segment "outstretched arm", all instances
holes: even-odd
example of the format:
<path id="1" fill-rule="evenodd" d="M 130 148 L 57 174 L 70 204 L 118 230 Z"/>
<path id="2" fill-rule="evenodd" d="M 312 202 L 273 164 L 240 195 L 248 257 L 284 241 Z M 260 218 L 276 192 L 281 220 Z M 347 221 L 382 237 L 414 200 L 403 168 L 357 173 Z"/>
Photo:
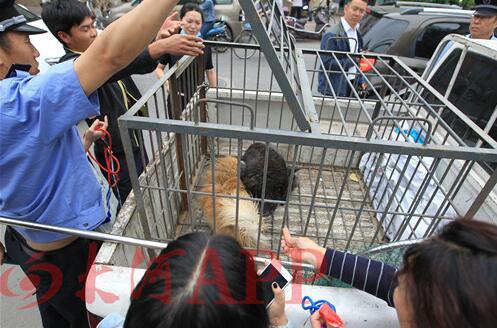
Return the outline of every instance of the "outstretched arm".
<path id="1" fill-rule="evenodd" d="M 162 25 L 168 14 L 177 2 L 177 0 L 145 0 L 133 10 L 116 21 L 106 28 L 90 47 L 75 61 L 74 68 L 83 89 L 86 95 L 90 95 L 104 83 L 114 74 L 128 65 L 142 51 L 148 46 L 150 40 L 154 39 L 159 29 Z"/>
<path id="2" fill-rule="evenodd" d="M 176 56 L 181 56 L 186 55 L 193 56 L 197 56 L 203 53 L 202 49 L 205 47 L 202 43 L 202 39 L 195 36 L 175 34 L 174 35 L 161 39 L 150 44 L 146 50 L 145 50 L 126 67 L 115 74 L 108 80 L 111 82 L 115 82 L 134 74 L 147 74 L 153 72 L 156 68 L 159 57 L 165 54 L 170 54 Z"/>
<path id="3" fill-rule="evenodd" d="M 350 254 L 329 248 L 328 249 L 318 246 L 315 242 L 308 238 L 304 237 L 295 237 L 291 236 L 287 228 L 283 229 L 283 238 L 281 243 L 283 251 L 294 261 L 312 264 L 317 271 L 344 282 L 386 301 L 389 306 L 393 306 L 393 288 L 392 283 L 397 269 L 385 263 Z"/>

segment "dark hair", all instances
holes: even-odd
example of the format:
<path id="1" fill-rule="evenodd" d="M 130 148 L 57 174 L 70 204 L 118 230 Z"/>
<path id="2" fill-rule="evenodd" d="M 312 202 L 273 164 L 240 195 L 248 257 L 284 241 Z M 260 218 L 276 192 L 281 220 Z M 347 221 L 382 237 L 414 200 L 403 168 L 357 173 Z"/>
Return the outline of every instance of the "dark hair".
<path id="1" fill-rule="evenodd" d="M 200 13 L 202 19 L 202 23 L 204 21 L 204 17 L 203 12 L 201 8 L 198 4 L 189 2 L 183 5 L 181 9 L 179 14 L 181 19 L 185 16 L 187 12 L 194 11 L 196 11 Z"/>
<path id="2" fill-rule="evenodd" d="M 62 43 L 65 43 L 58 37 L 58 32 L 64 32 L 70 34 L 71 27 L 80 25 L 86 17 L 95 17 L 91 10 L 78 0 L 55 0 L 47 3 L 43 6 L 41 15 L 44 22 L 52 34 Z"/>
<path id="3" fill-rule="evenodd" d="M 289 178 L 292 171 L 286 165 L 284 158 L 271 146 L 267 147 L 265 143 L 253 143 L 245 152 L 241 158 L 245 165 L 241 173 L 240 177 L 247 191 L 255 198 L 262 198 L 263 192 L 264 172 L 265 164 L 266 148 L 269 148 L 268 153 L 268 157 L 266 181 L 266 189 L 264 195 L 266 199 L 286 201 L 288 190 Z M 263 215 L 268 215 L 273 213 L 279 205 L 275 203 L 265 202 L 262 209 Z M 292 182 L 291 190 L 293 191 L 298 185 L 298 179 L 296 173 Z"/>
<path id="4" fill-rule="evenodd" d="M 446 225 L 439 234 L 427 240 L 408 248 L 404 255 L 403 267 L 399 273 L 405 277 L 408 299 L 417 327 L 438 327 L 442 328 L 457 327 L 495 327 L 497 319 L 497 226 L 475 220 L 465 219 L 459 219 Z"/>
<path id="5" fill-rule="evenodd" d="M 145 327 L 150 328 L 187 327 L 268 327 L 269 321 L 263 302 L 256 300 L 255 296 L 248 294 L 257 290 L 255 265 L 251 256 L 233 238 L 223 235 L 210 236 L 206 233 L 193 233 L 181 237 L 170 243 L 152 263 L 132 294 L 130 306 L 126 316 L 124 328 Z"/>

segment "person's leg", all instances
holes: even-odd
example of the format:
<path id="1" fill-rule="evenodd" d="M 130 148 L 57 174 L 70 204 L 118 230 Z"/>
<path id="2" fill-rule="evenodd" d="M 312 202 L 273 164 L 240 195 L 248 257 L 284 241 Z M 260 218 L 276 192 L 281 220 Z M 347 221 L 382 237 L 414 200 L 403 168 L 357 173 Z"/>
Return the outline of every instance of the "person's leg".
<path id="1" fill-rule="evenodd" d="M 63 275 L 62 285 L 59 291 L 49 302 L 55 310 L 69 323 L 69 327 L 74 328 L 85 328 L 89 326 L 88 319 L 88 313 L 86 307 L 86 292 L 85 288 L 86 280 L 89 270 L 94 261 L 101 244 L 101 242 L 84 239 L 79 239 L 70 245 L 54 252 L 46 252 L 45 256 L 48 262 L 52 263 L 56 266 L 61 268 Z"/>
<path id="2" fill-rule="evenodd" d="M 63 316 L 59 314 L 55 307 L 54 307 L 48 302 L 41 302 L 38 298 L 38 293 L 36 293 L 39 305 L 38 306 L 41 314 L 41 318 L 43 327 L 61 327 L 65 325 L 69 326 L 69 322 L 67 322 Z"/>
<path id="3" fill-rule="evenodd" d="M 32 270 L 30 275 L 29 268 L 37 264 L 30 255 L 26 254 L 23 246 L 9 226 L 5 233 L 5 246 L 8 254 L 13 263 L 19 265 L 36 289 L 37 303 L 41 318 L 43 327 L 57 327 L 56 323 L 61 327 L 70 325 L 62 316 L 53 309 L 48 302 L 43 300 L 43 294 L 39 292 L 38 286 L 48 283 L 42 279 L 45 279 L 49 276 L 40 271 L 38 275 Z"/>
<path id="4" fill-rule="evenodd" d="M 35 286 L 38 305 L 42 317 L 43 327 L 48 328 L 57 327 L 88 328 L 88 319 L 85 301 L 85 284 L 88 271 L 96 256 L 100 243 L 83 239 L 79 239 L 67 246 L 59 250 L 47 252 L 39 252 L 31 249 L 27 246 L 18 233 L 14 232 L 10 229 L 5 235 L 7 251 L 15 263 L 19 264 L 28 277 Z"/>
<path id="5" fill-rule="evenodd" d="M 119 180 L 117 186 L 117 190 L 118 192 L 116 196 L 123 205 L 128 195 L 132 191 L 131 178 L 130 180 L 128 165 L 124 153 L 114 153 L 120 164 L 120 170 L 118 174 Z"/>
<path id="6" fill-rule="evenodd" d="M 292 6 L 290 12 L 290 16 L 292 17 L 296 17 L 296 7 Z"/>
<path id="7" fill-rule="evenodd" d="M 117 187 L 118 187 L 119 197 L 123 205 L 131 190 L 132 192 L 132 186 L 131 179 L 129 173 L 129 167 L 125 157 L 125 153 L 117 153 L 113 155 L 115 155 L 118 159 L 120 163 L 119 180 Z M 134 151 L 134 155 L 136 170 L 138 177 L 144 170 L 144 166 L 142 160 L 142 154 L 139 149 Z M 144 153 L 145 163 L 146 165 L 148 162 L 148 157 Z"/>
<path id="8" fill-rule="evenodd" d="M 302 7 L 297 7 L 297 19 L 301 19 L 302 9 Z"/>
<path id="9" fill-rule="evenodd" d="M 348 83 L 347 82 L 344 88 L 345 90 L 343 96 L 345 97 L 349 97 L 353 96 L 354 98 L 356 97 L 352 95 L 352 90 Z M 351 82 L 353 82 L 352 80 Z"/>

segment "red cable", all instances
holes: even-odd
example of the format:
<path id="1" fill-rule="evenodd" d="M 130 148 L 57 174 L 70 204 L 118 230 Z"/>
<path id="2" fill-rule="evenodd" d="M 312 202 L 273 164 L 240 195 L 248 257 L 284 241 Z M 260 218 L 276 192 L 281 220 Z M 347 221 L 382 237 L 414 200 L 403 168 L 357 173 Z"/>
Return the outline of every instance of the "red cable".
<path id="1" fill-rule="evenodd" d="M 110 187 L 112 188 L 116 186 L 119 180 L 118 174 L 120 171 L 120 164 L 118 159 L 113 155 L 112 148 L 112 140 L 111 136 L 108 131 L 103 129 L 97 128 L 96 131 L 102 131 L 104 134 L 100 139 L 108 145 L 104 149 L 105 167 L 89 152 L 88 153 L 89 157 L 105 172 L 107 173 L 107 180 Z M 116 169 L 114 170 L 112 169 L 113 165 L 111 164 L 115 164 Z M 109 142 L 105 141 L 106 136 Z"/>

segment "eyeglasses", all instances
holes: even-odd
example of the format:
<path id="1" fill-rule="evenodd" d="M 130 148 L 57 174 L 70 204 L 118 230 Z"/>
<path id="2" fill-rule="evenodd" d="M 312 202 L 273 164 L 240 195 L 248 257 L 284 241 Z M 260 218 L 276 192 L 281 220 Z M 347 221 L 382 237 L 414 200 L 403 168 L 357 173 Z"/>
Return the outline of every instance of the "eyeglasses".
<path id="1" fill-rule="evenodd" d="M 23 15 L 19 15 L 5 20 L 0 22 L 0 32 L 4 32 L 9 28 L 15 25 L 19 24 L 24 23 L 27 21 L 25 17 Z"/>

